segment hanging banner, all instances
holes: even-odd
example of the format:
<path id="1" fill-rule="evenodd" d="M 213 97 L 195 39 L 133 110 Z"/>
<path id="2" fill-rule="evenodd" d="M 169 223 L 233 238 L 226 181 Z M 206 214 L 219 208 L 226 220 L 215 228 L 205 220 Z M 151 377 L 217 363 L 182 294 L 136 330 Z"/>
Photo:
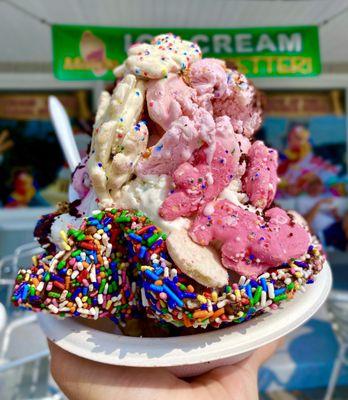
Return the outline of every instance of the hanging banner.
<path id="1" fill-rule="evenodd" d="M 53 67 L 55 76 L 59 79 L 66 80 L 114 80 L 112 70 L 125 59 L 127 48 L 137 42 L 150 41 L 152 37 L 165 32 L 172 32 L 187 40 L 197 42 L 201 48 L 204 56 L 225 59 L 228 65 L 235 66 L 249 77 L 293 77 L 314 76 L 319 74 L 321 70 L 318 30 L 317 26 L 244 28 L 232 29 L 220 28 L 149 28 L 101 27 L 69 25 L 52 25 L 53 56 Z"/>

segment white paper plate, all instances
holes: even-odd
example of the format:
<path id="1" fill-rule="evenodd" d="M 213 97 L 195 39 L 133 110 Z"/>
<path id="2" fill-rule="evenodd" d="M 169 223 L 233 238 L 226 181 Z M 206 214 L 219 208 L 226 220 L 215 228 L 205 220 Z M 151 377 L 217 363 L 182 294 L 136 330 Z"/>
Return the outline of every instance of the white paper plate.
<path id="1" fill-rule="evenodd" d="M 215 367 L 234 363 L 244 358 L 254 350 L 287 334 L 307 321 L 320 307 L 326 299 L 330 291 L 332 280 L 330 267 L 327 262 L 323 269 L 316 279 L 314 284 L 306 286 L 306 292 L 296 294 L 294 299 L 283 303 L 278 310 L 263 315 L 242 324 L 211 332 L 188 336 L 168 338 L 136 338 L 103 332 L 84 326 L 75 319 L 69 318 L 63 320 L 47 314 L 39 314 L 39 321 L 44 333 L 59 346 L 69 352 L 84 358 L 103 363 L 123 366 L 160 367 L 166 367 L 179 376 L 193 376 L 204 372 Z"/>

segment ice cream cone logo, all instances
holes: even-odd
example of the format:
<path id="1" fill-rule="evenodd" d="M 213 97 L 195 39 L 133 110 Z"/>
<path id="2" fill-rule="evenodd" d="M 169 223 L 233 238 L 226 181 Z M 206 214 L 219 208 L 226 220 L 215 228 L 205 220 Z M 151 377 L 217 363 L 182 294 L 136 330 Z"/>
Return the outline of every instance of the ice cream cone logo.
<path id="1" fill-rule="evenodd" d="M 80 46 L 80 51 L 81 55 L 84 60 L 92 65 L 91 71 L 97 76 L 101 76 L 107 72 L 105 65 L 106 57 L 106 49 L 105 44 L 100 38 L 96 37 L 93 33 L 89 31 L 85 31 L 81 37 Z"/>

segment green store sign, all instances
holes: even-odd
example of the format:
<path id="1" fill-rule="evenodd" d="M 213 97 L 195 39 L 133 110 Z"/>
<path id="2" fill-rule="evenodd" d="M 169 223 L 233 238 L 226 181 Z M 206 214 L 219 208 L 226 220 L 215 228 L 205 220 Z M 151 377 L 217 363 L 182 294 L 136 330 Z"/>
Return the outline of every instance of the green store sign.
<path id="1" fill-rule="evenodd" d="M 229 63 L 236 66 L 249 77 L 301 77 L 318 75 L 321 71 L 320 54 L 318 30 L 317 26 L 244 28 L 233 29 L 221 28 L 147 28 L 101 27 L 73 25 L 52 25 L 53 56 L 53 67 L 56 78 L 64 80 L 114 80 L 112 71 L 116 66 L 122 63 L 126 56 L 126 51 L 129 46 L 136 42 L 150 41 L 152 37 L 164 32 L 172 32 L 184 38 L 198 43 L 206 57 L 214 57 L 224 59 Z"/>

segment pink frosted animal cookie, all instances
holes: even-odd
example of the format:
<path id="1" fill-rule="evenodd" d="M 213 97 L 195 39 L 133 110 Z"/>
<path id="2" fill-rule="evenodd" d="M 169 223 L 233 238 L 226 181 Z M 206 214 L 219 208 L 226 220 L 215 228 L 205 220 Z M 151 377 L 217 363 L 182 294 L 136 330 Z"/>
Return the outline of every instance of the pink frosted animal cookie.
<path id="1" fill-rule="evenodd" d="M 174 172 L 173 178 L 175 185 L 175 189 L 166 199 L 163 203 L 159 211 L 160 216 L 168 220 L 173 220 L 181 216 L 190 216 L 202 206 L 216 197 L 230 182 L 234 177 L 238 169 L 239 165 L 238 161 L 240 156 L 238 143 L 235 144 L 235 148 L 225 149 L 218 141 L 211 165 L 207 165 L 206 158 L 205 149 L 200 149 L 197 153 L 192 164 L 187 162 L 180 165 L 178 169 Z"/>
<path id="2" fill-rule="evenodd" d="M 266 147 L 262 141 L 255 141 L 252 145 L 248 153 L 249 159 L 248 167 L 244 176 L 243 177 L 243 187 L 248 196 L 251 203 L 255 206 L 263 209 L 269 207 L 273 201 L 275 196 L 278 180 L 277 174 L 278 158 L 278 154 L 276 150 Z"/>
<path id="3" fill-rule="evenodd" d="M 235 271 L 241 275 L 255 277 L 272 267 L 277 267 L 293 258 L 301 257 L 307 250 L 310 240 L 310 235 L 304 228 L 292 221 L 285 211 L 279 208 L 273 208 L 267 211 L 263 217 L 237 206 L 226 200 L 219 200 L 209 206 L 209 212 L 199 214 L 190 229 L 190 236 L 197 243 L 201 245 L 207 245 L 213 241 L 221 242 L 221 258 L 224 266 Z"/>

